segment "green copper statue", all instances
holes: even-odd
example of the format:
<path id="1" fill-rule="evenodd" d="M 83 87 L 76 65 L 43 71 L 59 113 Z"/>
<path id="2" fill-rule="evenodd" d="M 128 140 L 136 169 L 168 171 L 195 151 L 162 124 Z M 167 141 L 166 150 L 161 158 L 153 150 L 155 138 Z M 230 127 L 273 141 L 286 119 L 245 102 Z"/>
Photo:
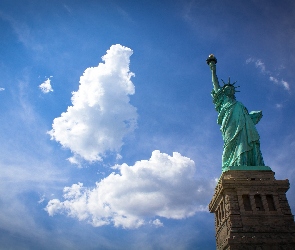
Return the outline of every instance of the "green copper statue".
<path id="1" fill-rule="evenodd" d="M 262 116 L 262 111 L 254 111 L 249 113 L 245 106 L 240 102 L 236 101 L 235 94 L 236 90 L 235 83 L 230 83 L 230 78 L 228 83 L 221 87 L 219 84 L 216 72 L 216 66 L 217 60 L 212 53 L 207 59 L 207 63 L 211 69 L 212 75 L 213 89 L 211 94 L 213 98 L 213 102 L 218 113 L 217 123 L 222 127 L 220 129 L 222 133 L 224 143 L 222 159 L 222 171 L 224 172 L 232 169 L 237 170 L 241 169 L 266 170 L 270 168 L 265 167 L 262 155 L 260 149 L 260 138 L 255 126 L 258 123 Z"/>

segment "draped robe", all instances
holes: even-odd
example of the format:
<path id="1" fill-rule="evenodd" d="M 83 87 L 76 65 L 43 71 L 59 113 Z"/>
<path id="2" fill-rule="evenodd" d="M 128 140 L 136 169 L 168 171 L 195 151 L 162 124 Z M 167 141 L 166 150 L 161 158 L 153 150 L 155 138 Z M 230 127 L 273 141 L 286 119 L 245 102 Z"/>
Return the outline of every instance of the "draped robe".
<path id="1" fill-rule="evenodd" d="M 260 149 L 259 135 L 254 124 L 258 123 L 262 115 L 262 111 L 254 111 L 249 114 L 248 111 L 244 105 L 236 100 L 225 95 L 221 87 L 217 92 L 212 91 L 213 102 L 218 113 L 217 123 L 221 125 L 220 129 L 222 133 L 224 143 L 222 159 L 222 167 L 223 171 L 228 170 L 230 166 L 264 166 L 263 158 Z"/>

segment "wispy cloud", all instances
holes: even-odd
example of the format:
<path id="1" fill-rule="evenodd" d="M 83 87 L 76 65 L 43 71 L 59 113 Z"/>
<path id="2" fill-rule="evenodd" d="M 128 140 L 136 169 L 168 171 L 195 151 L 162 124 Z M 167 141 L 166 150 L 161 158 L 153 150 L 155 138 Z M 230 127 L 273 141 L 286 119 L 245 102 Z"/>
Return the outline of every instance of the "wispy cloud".
<path id="1" fill-rule="evenodd" d="M 193 215 L 198 211 L 202 211 L 206 210 L 205 197 L 212 193 L 214 181 L 212 183 L 197 178 L 195 165 L 194 161 L 176 152 L 171 156 L 156 150 L 152 154 L 150 159 L 136 162 L 132 167 L 125 164 L 115 166 L 114 168 L 119 170 L 119 174 L 113 173 L 101 181 L 96 183 L 96 187 L 93 189 L 84 188 L 82 183 L 74 184 L 70 187 L 64 187 L 64 195 L 65 201 L 61 201 L 57 199 L 50 200 L 46 208 L 46 210 L 51 216 L 58 213 L 64 213 L 79 220 L 84 220 L 96 227 L 111 224 L 125 228 L 137 228 L 145 224 L 150 223 L 148 218 L 159 217 L 175 219 L 182 219 Z M 164 226 L 158 218 L 151 222 L 155 227 Z"/>
<path id="2" fill-rule="evenodd" d="M 34 37 L 29 26 L 26 23 L 18 21 L 17 19 L 1 11 L 0 12 L 0 18 L 1 18 L 6 21 L 11 25 L 12 29 L 17 36 L 18 40 L 22 43 L 27 47 L 35 51 L 41 51 L 43 50 L 43 46 L 35 41 Z"/>
<path id="3" fill-rule="evenodd" d="M 272 76 L 271 77 L 270 75 L 269 80 L 275 83 L 283 86 L 286 90 L 290 90 L 290 88 L 289 83 L 281 79 L 281 80 L 278 79 Z"/>
<path id="4" fill-rule="evenodd" d="M 6 89 L 1 87 L 0 90 L 0 91 L 4 91 Z"/>
<path id="5" fill-rule="evenodd" d="M 266 74 L 264 73 L 270 74 L 270 72 L 266 70 L 266 68 L 264 62 L 262 60 L 253 58 L 249 58 L 246 60 L 246 64 L 253 63 L 255 64 L 256 68 L 257 68 L 262 72 L 260 73 Z"/>
<path id="6" fill-rule="evenodd" d="M 54 160 L 48 153 L 50 149 L 47 144 L 44 132 L 45 128 L 32 109 L 25 107 L 23 103 L 19 103 L 19 106 L 13 108 L 13 112 L 2 114 L 5 121 L 11 121 L 1 127 L 2 132 L 0 134 L 1 142 L 5 141 L 0 150 L 1 157 L 0 162 L 0 192 L 1 202 L 0 207 L 1 213 L 0 217 L 1 231 L 1 235 L 3 229 L 12 232 L 16 235 L 21 235 L 24 237 L 31 237 L 32 234 L 38 241 L 43 235 L 44 231 L 36 221 L 35 215 L 27 201 L 33 198 L 38 193 L 47 193 L 48 189 L 54 190 L 59 186 L 64 186 L 66 179 L 61 169 L 55 166 Z M 26 196 L 30 193 L 30 199 Z M 26 106 L 30 105 L 27 101 Z M 36 205 L 38 199 L 36 198 Z"/>
<path id="7" fill-rule="evenodd" d="M 51 80 L 48 78 L 46 81 L 39 85 L 39 87 L 43 93 L 48 94 L 46 93 L 53 92 L 53 89 L 51 85 Z"/>
<path id="8" fill-rule="evenodd" d="M 277 103 L 276 105 L 276 109 L 277 108 L 279 109 L 283 107 L 283 104 L 279 103 Z"/>
<path id="9" fill-rule="evenodd" d="M 101 63 L 96 67 L 87 68 L 80 80 L 80 85 L 78 91 L 72 93 L 72 102 L 73 106 L 68 107 L 67 111 L 62 113 L 60 117 L 54 119 L 52 126 L 52 130 L 48 132 L 54 140 L 60 143 L 64 147 L 69 148 L 74 153 L 73 157 L 69 158 L 70 162 L 75 164 L 79 163 L 81 158 L 89 162 L 100 161 L 105 156 L 106 152 L 119 152 L 123 144 L 123 139 L 128 133 L 133 132 L 137 125 L 137 113 L 136 108 L 129 103 L 129 95 L 135 94 L 135 88 L 130 79 L 134 75 L 129 69 L 130 57 L 133 53 L 131 49 L 118 44 L 112 46 L 102 58 L 105 63 Z"/>
<path id="10" fill-rule="evenodd" d="M 261 71 L 260 72 L 269 76 L 269 80 L 274 83 L 282 86 L 285 90 L 289 91 L 290 90 L 290 86 L 288 82 L 283 80 L 284 79 L 279 79 L 276 77 L 274 77 L 272 72 L 266 69 L 266 67 L 263 61 L 259 59 L 252 58 L 248 58 L 246 61 L 247 64 L 252 63 L 254 63 L 256 67 L 257 68 Z"/>
<path id="11" fill-rule="evenodd" d="M 64 4 L 63 5 L 63 6 L 68 13 L 72 14 L 72 11 L 68 5 Z"/>

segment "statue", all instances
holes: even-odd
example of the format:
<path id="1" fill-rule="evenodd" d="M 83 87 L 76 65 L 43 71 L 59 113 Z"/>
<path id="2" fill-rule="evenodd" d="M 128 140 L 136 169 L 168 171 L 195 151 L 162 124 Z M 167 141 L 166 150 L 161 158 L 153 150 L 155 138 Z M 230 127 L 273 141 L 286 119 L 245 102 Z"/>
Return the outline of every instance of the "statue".
<path id="1" fill-rule="evenodd" d="M 237 92 L 235 84 L 236 82 L 230 84 L 230 80 L 221 87 L 219 84 L 216 72 L 216 66 L 217 60 L 212 53 L 206 61 L 211 70 L 212 74 L 213 89 L 211 93 L 215 107 L 218 113 L 217 123 L 221 126 L 220 129 L 222 133 L 224 143 L 222 159 L 222 172 L 233 169 L 237 170 L 241 169 L 254 170 L 259 169 L 268 171 L 269 167 L 258 167 L 261 166 L 265 166 L 260 149 L 260 138 L 255 126 L 260 120 L 262 116 L 262 111 L 253 111 L 249 113 L 246 107 L 240 102 L 236 101 L 235 94 Z"/>

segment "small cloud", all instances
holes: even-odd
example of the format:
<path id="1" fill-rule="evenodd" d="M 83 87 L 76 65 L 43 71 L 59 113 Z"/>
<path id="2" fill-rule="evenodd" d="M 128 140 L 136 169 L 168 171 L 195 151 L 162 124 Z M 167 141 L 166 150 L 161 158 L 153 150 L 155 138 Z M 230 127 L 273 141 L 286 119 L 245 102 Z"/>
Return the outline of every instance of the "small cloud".
<path id="1" fill-rule="evenodd" d="M 289 83 L 283 80 L 279 80 L 276 78 L 272 76 L 269 77 L 270 81 L 271 81 L 275 83 L 283 86 L 286 90 L 290 90 L 290 88 Z"/>
<path id="2" fill-rule="evenodd" d="M 116 160 L 118 160 L 122 159 L 122 155 L 118 154 L 116 156 Z"/>
<path id="3" fill-rule="evenodd" d="M 280 82 L 284 87 L 286 90 L 290 90 L 290 88 L 289 83 L 283 80 L 280 81 Z"/>
<path id="4" fill-rule="evenodd" d="M 50 82 L 52 81 L 48 78 L 46 81 L 39 85 L 39 87 L 44 94 L 46 94 L 50 92 L 53 92 L 53 90 Z"/>
<path id="5" fill-rule="evenodd" d="M 283 86 L 285 90 L 289 91 L 290 89 L 289 83 L 288 82 L 281 79 L 281 80 L 273 76 L 272 72 L 266 70 L 265 64 L 259 59 L 249 58 L 246 60 L 246 64 L 253 63 L 255 64 L 256 68 L 260 69 L 260 72 L 269 76 L 269 80 L 274 83 L 279 85 Z M 280 69 L 283 69 L 283 66 L 280 66 Z"/>
<path id="6" fill-rule="evenodd" d="M 248 64 L 252 62 L 253 60 L 253 58 L 249 58 L 247 59 L 246 60 L 246 64 Z"/>
<path id="7" fill-rule="evenodd" d="M 271 81 L 275 83 L 278 83 L 280 81 L 274 77 L 271 76 L 269 77 L 270 81 Z"/>
<path id="8" fill-rule="evenodd" d="M 0 90 L 0 91 L 4 91 L 6 89 L 1 87 Z"/>
<path id="9" fill-rule="evenodd" d="M 151 225 L 152 224 L 157 227 L 163 227 L 163 223 L 158 219 L 154 219 L 156 220 L 151 221 Z"/>
<path id="10" fill-rule="evenodd" d="M 81 165 L 82 160 L 81 157 L 77 156 L 79 155 L 73 154 L 75 155 L 66 159 L 70 162 L 70 163 L 75 165 L 79 168 L 82 168 L 82 163 Z"/>
<path id="11" fill-rule="evenodd" d="M 41 198 L 40 196 L 40 200 L 37 202 L 40 204 L 44 202 L 45 198 L 45 196 L 43 194 Z"/>
<path id="12" fill-rule="evenodd" d="M 266 70 L 265 67 L 265 65 L 262 61 L 258 59 L 255 63 L 256 67 L 260 69 L 263 74 Z"/>
<path id="13" fill-rule="evenodd" d="M 265 64 L 259 59 L 252 58 L 248 58 L 246 61 L 246 64 L 253 63 L 255 64 L 256 68 L 260 69 L 261 73 L 266 73 L 266 71 Z"/>
<path id="14" fill-rule="evenodd" d="M 283 105 L 281 104 L 276 104 L 276 108 L 278 108 L 279 109 L 283 107 Z"/>

